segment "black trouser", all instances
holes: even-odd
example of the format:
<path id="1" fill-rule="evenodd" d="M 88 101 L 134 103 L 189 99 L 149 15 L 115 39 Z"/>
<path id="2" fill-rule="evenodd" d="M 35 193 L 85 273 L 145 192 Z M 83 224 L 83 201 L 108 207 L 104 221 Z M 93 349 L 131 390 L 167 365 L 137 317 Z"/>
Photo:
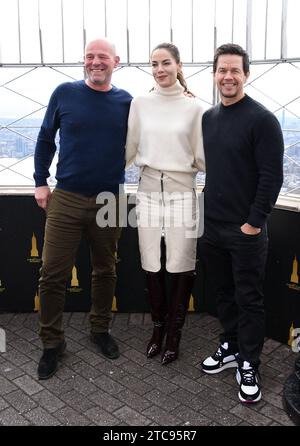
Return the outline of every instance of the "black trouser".
<path id="1" fill-rule="evenodd" d="M 239 224 L 227 223 L 206 219 L 204 235 L 199 239 L 199 253 L 204 262 L 205 272 L 208 281 L 215 292 L 218 315 L 224 331 L 219 338 L 221 342 L 237 343 L 241 359 L 259 365 L 259 359 L 263 346 L 265 330 L 263 290 L 263 283 L 265 266 L 267 254 L 268 240 L 266 227 L 264 227 L 258 235 L 247 235 L 241 232 Z"/>

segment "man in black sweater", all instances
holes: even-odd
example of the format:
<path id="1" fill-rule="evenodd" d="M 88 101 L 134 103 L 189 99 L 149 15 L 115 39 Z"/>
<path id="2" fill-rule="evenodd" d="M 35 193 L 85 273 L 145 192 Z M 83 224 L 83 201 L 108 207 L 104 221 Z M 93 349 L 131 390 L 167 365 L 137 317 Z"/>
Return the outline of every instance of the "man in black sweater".
<path id="1" fill-rule="evenodd" d="M 260 380 L 258 370 L 265 332 L 264 323 L 263 283 L 268 241 L 266 222 L 279 194 L 283 179 L 283 152 L 284 148 L 282 132 L 276 117 L 263 106 L 244 93 L 244 84 L 249 76 L 249 56 L 240 46 L 233 44 L 224 44 L 216 50 L 213 67 L 214 79 L 222 100 L 218 105 L 206 111 L 203 117 L 203 132 L 207 174 L 204 192 L 205 202 L 205 232 L 199 243 L 200 254 L 203 260 L 208 279 L 212 281 L 214 287 L 218 314 L 223 330 L 220 339 L 220 345 L 216 352 L 202 362 L 202 370 L 210 375 L 231 367 L 237 367 L 237 380 L 239 384 L 239 400 L 244 403 L 254 403 L 261 399 Z"/>

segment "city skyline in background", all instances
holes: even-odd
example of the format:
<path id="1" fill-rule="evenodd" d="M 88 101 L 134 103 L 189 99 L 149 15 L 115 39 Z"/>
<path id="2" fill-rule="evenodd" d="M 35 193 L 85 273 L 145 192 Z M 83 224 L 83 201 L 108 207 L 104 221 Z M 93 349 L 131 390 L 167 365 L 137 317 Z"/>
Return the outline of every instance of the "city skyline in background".
<path id="1" fill-rule="evenodd" d="M 33 171 L 33 155 L 35 147 L 35 143 L 41 123 L 41 119 L 26 119 L 26 126 L 20 128 L 16 127 L 13 132 L 6 130 L 6 134 L 2 133 L 0 141 L 0 174 L 6 173 L 3 177 L 5 181 L 4 185 L 35 185 L 32 177 Z M 295 117 L 284 117 L 286 130 L 283 132 L 285 141 L 286 153 L 284 160 L 284 182 L 281 193 L 292 193 L 300 195 L 300 161 L 299 140 L 300 136 L 299 119 Z M 139 176 L 138 168 L 132 166 L 126 172 L 126 182 L 130 184 L 137 184 Z M 57 161 L 57 153 L 50 169 L 51 175 L 49 179 L 49 185 L 55 185 L 55 169 Z M 200 175 L 198 179 L 202 184 L 204 180 L 204 175 Z M 57 145 L 59 149 L 59 138 L 57 138 Z M 21 135 L 16 132 L 22 131 Z M 5 169 L 10 166 L 12 169 Z"/>
<path id="2" fill-rule="evenodd" d="M 153 80 L 148 62 L 151 48 L 161 41 L 172 41 L 179 47 L 184 65 L 184 72 L 189 87 L 201 101 L 205 110 L 215 102 L 211 63 L 214 47 L 225 42 L 233 41 L 247 48 L 252 60 L 250 77 L 245 89 L 247 94 L 262 103 L 276 115 L 284 131 L 285 147 L 285 180 L 282 192 L 300 193 L 300 58 L 298 40 L 298 18 L 300 14 L 300 1 L 294 0 L 193 0 L 179 0 L 11 0 L 0 0 L 0 185 L 33 185 L 33 152 L 38 131 L 50 96 L 55 87 L 62 82 L 84 78 L 83 51 L 85 41 L 104 35 L 115 42 L 121 58 L 121 65 L 113 74 L 113 84 L 128 91 L 134 96 L 144 94 L 152 88 Z M 130 169 L 126 176 L 128 182 L 136 182 L 138 178 L 137 169 Z M 51 182 L 56 167 L 53 163 Z"/>

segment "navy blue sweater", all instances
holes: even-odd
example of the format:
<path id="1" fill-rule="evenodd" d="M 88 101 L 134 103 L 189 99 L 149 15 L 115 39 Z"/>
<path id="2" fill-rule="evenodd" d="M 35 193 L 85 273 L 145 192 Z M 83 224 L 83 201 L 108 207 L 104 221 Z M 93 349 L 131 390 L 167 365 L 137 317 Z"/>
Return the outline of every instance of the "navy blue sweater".
<path id="1" fill-rule="evenodd" d="M 39 133 L 34 157 L 35 165 L 35 171 L 34 176 L 36 187 L 46 185 L 49 174 L 49 168 L 56 150 L 55 137 L 59 128 L 60 146 L 56 175 L 57 187 L 68 191 L 90 196 L 106 191 L 117 193 L 119 188 L 119 184 L 123 184 L 125 175 L 125 148 L 129 108 L 132 97 L 127 91 L 113 87 L 109 92 L 101 92 L 90 88 L 82 81 L 69 82 L 59 85 L 53 92 Z"/>
<path id="2" fill-rule="evenodd" d="M 233 105 L 225 106 L 221 103 L 205 112 L 203 116 L 203 134 L 206 164 L 205 203 L 205 217 L 221 221 L 241 224 L 248 223 L 256 227 L 262 227 L 276 202 L 283 180 L 283 154 L 284 148 L 282 132 L 278 121 L 275 116 L 262 105 L 246 95 L 243 99 Z"/>

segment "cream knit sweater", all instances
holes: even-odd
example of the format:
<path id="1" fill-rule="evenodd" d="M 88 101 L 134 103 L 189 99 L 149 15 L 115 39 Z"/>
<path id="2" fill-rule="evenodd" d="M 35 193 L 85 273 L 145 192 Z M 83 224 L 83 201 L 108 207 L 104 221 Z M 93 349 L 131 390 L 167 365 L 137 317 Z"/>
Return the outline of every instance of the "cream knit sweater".
<path id="1" fill-rule="evenodd" d="M 203 111 L 198 99 L 188 97 L 183 94 L 184 88 L 177 82 L 172 87 L 162 88 L 156 84 L 154 90 L 146 95 L 137 97 L 132 101 L 129 115 L 126 148 L 126 165 L 128 166 L 133 162 L 141 168 L 146 166 L 167 173 L 170 177 L 177 178 L 189 176 L 195 177 L 197 171 L 205 171 L 205 164 L 202 135 L 202 117 Z"/>

